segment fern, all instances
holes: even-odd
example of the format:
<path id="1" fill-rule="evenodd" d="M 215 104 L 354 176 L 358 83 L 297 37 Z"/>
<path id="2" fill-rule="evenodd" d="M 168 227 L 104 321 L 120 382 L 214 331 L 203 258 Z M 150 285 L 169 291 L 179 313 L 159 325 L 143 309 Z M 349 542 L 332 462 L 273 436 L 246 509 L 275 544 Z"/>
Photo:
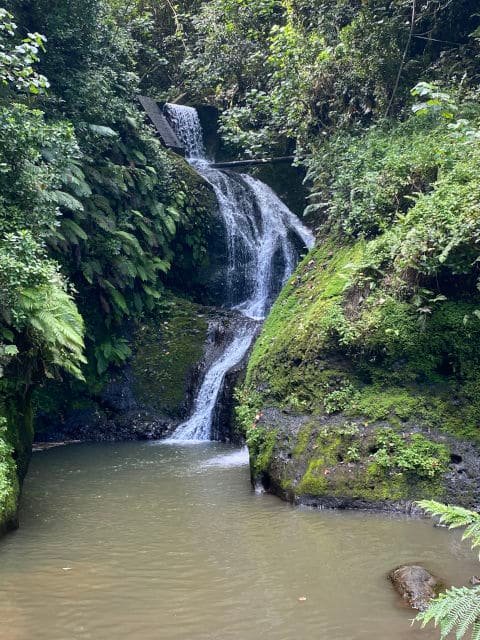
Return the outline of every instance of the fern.
<path id="1" fill-rule="evenodd" d="M 118 338 L 114 336 L 110 336 L 95 348 L 95 354 L 97 365 L 97 372 L 101 375 L 106 372 L 110 364 L 119 365 L 123 364 L 131 355 L 131 349 L 126 338 Z"/>
<path id="2" fill-rule="evenodd" d="M 52 198 L 55 203 L 60 207 L 73 211 L 83 211 L 83 204 L 76 198 L 70 194 L 62 191 L 56 191 L 52 192 Z"/>
<path id="3" fill-rule="evenodd" d="M 480 546 L 480 514 L 461 507 L 441 504 L 435 501 L 430 501 L 426 500 L 418 503 L 421 508 L 431 515 L 438 517 L 441 523 L 447 525 L 450 529 L 466 527 L 465 531 L 462 538 L 464 540 L 470 539 L 472 542 L 472 548 L 476 548 Z"/>
<path id="4" fill-rule="evenodd" d="M 440 628 L 441 640 L 447 637 L 451 632 L 455 632 L 455 640 L 461 640 L 470 632 L 470 640 L 480 640 L 480 587 L 469 588 L 465 587 L 452 587 L 432 600 L 426 611 L 420 613 L 416 618 L 424 627 L 432 621 Z M 480 547 L 480 514 L 461 507 L 441 504 L 435 501 L 426 500 L 418 503 L 421 508 L 431 515 L 438 517 L 440 522 L 447 525 L 451 529 L 466 527 L 462 540 L 471 539 L 472 548 Z"/>
<path id="5" fill-rule="evenodd" d="M 72 244 L 78 244 L 80 240 L 87 241 L 88 237 L 81 227 L 74 221 L 65 217 L 62 221 L 61 227 L 64 234 Z"/>
<path id="6" fill-rule="evenodd" d="M 66 292 L 62 281 L 58 277 L 45 284 L 37 287 L 23 289 L 20 296 L 20 305 L 26 313 L 28 325 L 33 332 L 35 341 L 38 346 L 40 356 L 46 368 L 51 364 L 67 371 L 78 378 L 83 379 L 81 365 L 87 362 L 83 352 L 84 323 L 71 296 Z"/>
<path id="7" fill-rule="evenodd" d="M 110 127 L 92 124 L 89 125 L 90 132 L 91 131 L 97 135 L 106 137 L 110 137 L 112 138 L 117 137 L 118 134 L 112 129 Z"/>
<path id="8" fill-rule="evenodd" d="M 123 241 L 123 246 L 125 250 L 129 255 L 132 251 L 140 255 L 144 253 L 139 243 L 137 238 L 133 235 L 125 231 L 118 230 L 114 232 L 114 235 Z"/>
<path id="9" fill-rule="evenodd" d="M 440 629 L 442 640 L 447 637 L 450 632 L 455 631 L 455 637 L 459 640 L 465 636 L 470 628 L 472 640 L 480 637 L 480 621 L 478 620 L 480 612 L 480 587 L 469 588 L 465 587 L 460 588 L 452 587 L 432 601 L 428 609 L 417 616 L 417 620 L 421 622 L 423 628 L 432 620 Z"/>

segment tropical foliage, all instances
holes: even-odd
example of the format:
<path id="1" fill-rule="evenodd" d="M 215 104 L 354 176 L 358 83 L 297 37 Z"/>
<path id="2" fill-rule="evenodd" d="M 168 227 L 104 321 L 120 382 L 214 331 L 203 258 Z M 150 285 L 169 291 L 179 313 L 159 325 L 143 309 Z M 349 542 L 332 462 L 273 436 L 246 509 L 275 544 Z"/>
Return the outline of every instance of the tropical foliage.
<path id="1" fill-rule="evenodd" d="M 151 32 L 153 18 L 138 6 L 124 17 L 122 6 L 102 0 L 49 2 L 10 0 L 0 11 L 0 415 L 7 418 L 7 431 L 0 434 L 0 445 L 6 438 L 15 448 L 5 444 L 2 455 L 11 461 L 12 454 L 22 463 L 31 437 L 31 394 L 49 378 L 75 378 L 92 383 L 110 367 L 124 363 L 131 353 L 126 336 L 128 323 L 134 323 L 161 298 L 167 277 L 177 254 L 189 253 L 192 268 L 206 261 L 206 231 L 210 214 L 207 190 L 181 160 L 171 157 L 146 124 L 135 97 L 141 89 L 138 67 L 152 59 L 152 51 L 137 39 Z M 13 488 L 5 461 L 5 484 Z"/>
<path id="2" fill-rule="evenodd" d="M 472 587 L 452 587 L 432 601 L 426 611 L 420 613 L 417 618 L 424 628 L 432 620 L 440 629 L 442 640 L 447 637 L 450 633 L 454 633 L 457 640 L 468 637 L 472 640 L 478 640 L 480 636 L 480 586 Z M 441 523 L 447 526 L 451 529 L 464 528 L 462 540 L 470 540 L 473 548 L 478 548 L 480 544 L 480 514 L 457 506 L 444 505 L 434 501 L 422 501 L 418 505 L 431 515 L 437 517 Z"/>
<path id="3" fill-rule="evenodd" d="M 146 14 L 127 21 L 120 19 L 119 8 L 106 2 L 57 3 L 54 7 L 39 0 L 24 7 L 23 3 L 9 2 L 18 15 L 21 30 L 30 35 L 3 58 L 5 78 L 11 77 L 9 99 L 1 111 L 2 194 L 5 210 L 2 220 L 2 231 L 12 235 L 4 238 L 16 253 L 18 270 L 23 271 L 19 251 L 36 254 L 35 268 L 39 268 L 38 258 L 40 252 L 49 265 L 45 280 L 52 282 L 51 269 L 58 271 L 55 279 L 65 291 L 65 303 L 71 299 L 61 280 L 68 276 L 82 314 L 87 320 L 87 336 L 97 357 L 99 370 L 103 371 L 110 360 L 117 363 L 128 355 L 128 349 L 95 345 L 99 335 L 110 334 L 110 344 L 116 332 L 120 346 L 124 318 L 133 318 L 152 306 L 161 295 L 162 279 L 169 270 L 174 256 L 173 246 L 177 233 L 186 225 L 190 228 L 203 224 L 201 209 L 197 210 L 197 222 L 191 222 L 198 203 L 183 179 L 177 176 L 175 165 L 146 126 L 133 98 L 140 88 L 135 59 L 142 47 L 133 35 L 148 22 Z M 34 109 L 19 98 L 11 102 L 11 89 L 41 94 Z M 193 233 L 190 249 L 200 261 L 206 256 L 202 233 Z M 4 12 L 4 41 L 14 38 L 16 26 L 10 13 Z M 27 265 L 22 274 L 4 273 L 16 286 L 29 277 L 39 283 L 39 273 L 29 275 Z M 2 306 L 10 316 L 13 298 Z M 29 31 L 32 24 L 41 29 L 44 35 Z M 33 239 L 40 243 L 37 249 L 27 244 Z M 19 296 L 19 306 L 26 303 L 26 297 Z M 76 365 L 67 369 L 80 371 Z"/>
<path id="4" fill-rule="evenodd" d="M 156 98 L 207 103 L 218 108 L 223 139 L 232 155 L 295 154 L 310 193 L 305 216 L 322 239 L 282 294 L 253 353 L 245 385 L 238 393 L 240 422 L 248 429 L 252 449 L 272 450 L 275 438 L 251 427 L 264 402 L 301 412 L 353 418 L 389 426 L 374 435 L 375 452 L 368 461 L 387 478 L 399 477 L 437 488 L 450 459 L 445 447 L 417 433 L 418 421 L 478 440 L 480 277 L 480 112 L 479 108 L 480 32 L 477 0 L 146 0 L 7 0 L 0 16 L 0 503 L 8 497 L 11 516 L 18 491 L 13 455 L 18 456 L 18 431 L 29 432 L 31 391 L 50 377 L 96 381 L 130 357 L 129 330 L 162 300 L 168 285 L 192 293 L 193 273 L 208 260 L 209 191 L 181 160 L 167 153 L 146 124 L 135 100 L 140 91 Z M 420 618 L 424 624 L 433 619 L 443 631 L 480 638 L 477 589 L 450 589 Z M 466 526 L 466 536 L 477 544 L 478 516 L 465 510 L 424 503 L 450 526 Z M 352 445 L 347 458 L 361 466 L 361 450 Z M 408 428 L 415 417 L 415 428 L 400 438 L 397 426 Z M 432 402 L 432 386 L 443 390 Z M 386 484 L 382 499 L 389 499 L 391 486 Z"/>

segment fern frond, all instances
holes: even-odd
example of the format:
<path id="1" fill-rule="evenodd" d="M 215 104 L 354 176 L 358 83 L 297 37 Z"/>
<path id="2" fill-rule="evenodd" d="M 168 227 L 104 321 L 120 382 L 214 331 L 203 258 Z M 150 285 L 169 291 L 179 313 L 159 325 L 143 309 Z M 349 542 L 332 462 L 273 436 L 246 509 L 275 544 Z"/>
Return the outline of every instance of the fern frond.
<path id="1" fill-rule="evenodd" d="M 85 241 L 88 240 L 88 236 L 78 224 L 74 221 L 68 218 L 63 218 L 61 228 L 65 235 L 67 235 L 72 244 L 78 244 L 78 239 Z"/>
<path id="2" fill-rule="evenodd" d="M 84 345 L 83 339 L 84 333 L 84 323 L 71 296 L 65 290 L 63 281 L 57 276 L 42 286 L 23 289 L 20 295 L 20 303 L 27 316 L 29 326 L 36 334 L 36 340 L 46 366 L 50 362 L 60 367 L 78 377 L 83 378 L 80 367 L 86 360 L 83 353 Z"/>
<path id="3" fill-rule="evenodd" d="M 480 622 L 475 622 L 473 626 L 471 638 L 471 640 L 480 640 Z"/>
<path id="4" fill-rule="evenodd" d="M 431 501 L 425 500 L 418 503 L 421 508 L 431 515 L 438 517 L 440 522 L 447 525 L 450 529 L 466 527 L 462 540 L 471 540 L 472 549 L 480 546 L 480 514 L 466 509 L 462 507 L 447 505 L 442 504 L 435 501 Z"/>
<path id="5" fill-rule="evenodd" d="M 423 628 L 432 620 L 440 629 L 442 640 L 447 637 L 450 632 L 455 631 L 456 638 L 459 640 L 464 637 L 470 627 L 477 626 L 480 612 L 480 587 L 471 588 L 463 587 L 461 588 L 453 587 L 432 601 L 427 610 L 418 614 L 416 619 L 421 622 Z"/>
<path id="6" fill-rule="evenodd" d="M 472 540 L 472 548 L 480 547 L 480 518 L 479 520 L 468 526 L 465 531 L 463 535 L 462 540 L 466 540 L 468 539 Z"/>
<path id="7" fill-rule="evenodd" d="M 114 218 L 110 215 L 103 212 L 103 211 L 90 208 L 89 211 L 89 215 L 98 226 L 104 231 L 108 233 L 114 233 L 116 229 L 116 222 Z"/>
<path id="8" fill-rule="evenodd" d="M 52 193 L 52 198 L 56 205 L 75 212 L 80 212 L 84 210 L 83 204 L 77 199 L 68 193 L 57 190 Z"/>
<path id="9" fill-rule="evenodd" d="M 123 241 L 124 247 L 126 251 L 130 246 L 137 254 L 142 255 L 143 251 L 139 243 L 137 238 L 131 234 L 125 231 L 120 230 L 116 230 L 114 233 L 115 236 Z"/>
<path id="10" fill-rule="evenodd" d="M 447 505 L 431 500 L 418 501 L 418 505 L 424 510 L 431 515 L 438 517 L 441 523 L 445 524 L 451 528 L 465 527 L 474 523 L 480 523 L 480 514 L 474 512 L 463 507 Z"/>

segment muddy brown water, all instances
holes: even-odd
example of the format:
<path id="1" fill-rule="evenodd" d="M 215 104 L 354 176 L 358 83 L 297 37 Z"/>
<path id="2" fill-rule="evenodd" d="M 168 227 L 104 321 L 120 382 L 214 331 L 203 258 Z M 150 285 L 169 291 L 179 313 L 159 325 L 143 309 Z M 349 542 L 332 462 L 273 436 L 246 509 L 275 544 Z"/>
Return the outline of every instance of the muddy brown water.
<path id="1" fill-rule="evenodd" d="M 432 526 L 432 522 L 377 514 L 301 510 L 270 496 L 252 493 L 244 454 L 224 445 L 210 443 L 192 446 L 139 443 L 97 445 L 77 445 L 35 453 L 25 488 L 21 513 L 22 529 L 0 540 L 0 640 L 414 640 L 438 638 L 436 631 L 411 628 L 412 612 L 400 604 L 385 575 L 400 562 L 418 562 L 460 586 L 477 570 L 476 556 L 460 540 L 460 536 Z"/>

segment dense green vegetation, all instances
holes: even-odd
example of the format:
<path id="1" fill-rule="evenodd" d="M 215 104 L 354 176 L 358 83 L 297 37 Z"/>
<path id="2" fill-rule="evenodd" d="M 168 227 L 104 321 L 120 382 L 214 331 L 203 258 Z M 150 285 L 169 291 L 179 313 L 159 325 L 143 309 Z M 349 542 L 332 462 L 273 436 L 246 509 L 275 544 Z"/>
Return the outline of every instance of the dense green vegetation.
<path id="1" fill-rule="evenodd" d="M 149 14 L 143 13 L 124 23 L 121 6 L 106 1 L 45 3 L 10 1 L 0 13 L 1 80 L 0 117 L 0 416 L 7 426 L 0 436 L 2 451 L 0 478 L 3 498 L 0 523 L 13 522 L 19 481 L 12 472 L 15 458 L 20 478 L 25 473 L 33 432 L 32 393 L 50 379 L 61 379 L 69 386 L 75 377 L 95 390 L 110 367 L 124 363 L 131 353 L 127 325 L 136 323 L 162 299 L 169 272 L 177 257 L 176 276 L 188 290 L 188 271 L 206 263 L 206 237 L 214 204 L 210 191 L 182 160 L 166 152 L 144 121 L 135 99 L 140 87 L 140 61 L 145 53 L 139 37 L 151 27 Z"/>
<path id="2" fill-rule="evenodd" d="M 223 79 L 238 98 L 222 115 L 226 138 L 254 153 L 269 153 L 295 144 L 299 160 L 306 168 L 311 193 L 306 215 L 318 232 L 317 248 L 306 257 L 276 303 L 252 354 L 237 414 L 248 434 L 254 416 L 267 406 L 312 417 L 318 423 L 306 453 L 302 475 L 290 488 L 293 495 L 311 494 L 328 497 L 335 494 L 368 497 L 369 473 L 375 472 L 388 480 L 380 497 L 395 499 L 428 494 L 421 477 L 431 455 L 428 444 L 407 455 L 420 461 L 411 487 L 399 493 L 397 478 L 405 472 L 395 455 L 378 464 L 378 443 L 367 447 L 340 433 L 348 423 L 375 432 L 386 427 L 411 451 L 413 438 L 447 442 L 441 432 L 478 442 L 479 295 L 478 290 L 479 141 L 478 74 L 478 21 L 469 2 L 325 3 L 263 5 L 275 26 L 265 35 L 261 27 L 255 42 L 267 53 L 267 67 L 259 77 L 249 73 L 245 60 L 241 86 L 231 75 Z M 347 445 L 356 452 L 350 462 L 364 479 L 345 488 L 338 468 L 327 450 L 343 461 Z M 262 449 L 257 432 L 253 458 L 256 471 L 272 472 L 276 452 L 268 436 Z M 334 436 L 341 435 L 339 443 L 313 444 L 326 423 Z M 437 453 L 439 464 L 432 476 L 445 472 L 444 456 Z M 227 16 L 236 3 L 218 2 Z M 253 425 L 269 434 L 277 425 Z M 205 37 L 202 52 L 206 56 L 212 43 Z M 434 482 L 430 494 L 438 496 L 438 484 Z M 313 469 L 322 482 L 311 482 Z M 226 99 L 228 91 L 221 91 L 216 100 Z M 294 438 L 288 451 L 299 447 Z M 286 485 L 292 478 L 275 478 Z"/>
<path id="3" fill-rule="evenodd" d="M 274 489 L 291 499 L 352 499 L 374 503 L 450 497 L 445 481 L 454 447 L 462 441 L 480 444 L 480 185 L 480 31 L 477 0 L 180 0 L 177 4 L 161 0 L 54 0 L 7 0 L 0 17 L 0 529 L 14 524 L 20 481 L 25 474 L 33 431 L 33 396 L 51 379 L 87 396 L 97 391 L 116 367 L 127 362 L 136 346 L 134 365 L 149 375 L 139 392 L 152 405 L 159 385 L 166 390 L 160 409 L 171 416 L 179 412 L 188 369 L 199 356 L 207 322 L 193 302 L 172 299 L 169 288 L 179 295 L 203 296 L 201 273 L 208 273 L 209 232 L 214 204 L 211 192 L 183 161 L 164 150 L 144 121 L 134 99 L 137 93 L 218 107 L 224 149 L 233 156 L 294 153 L 310 196 L 304 217 L 317 233 L 317 247 L 304 259 L 276 302 L 252 354 L 244 384 L 238 391 L 238 422 L 250 446 L 253 476 L 268 479 Z M 468 507 L 475 500 L 469 488 L 458 498 Z M 425 617 L 449 615 L 443 605 L 461 592 Z"/>

